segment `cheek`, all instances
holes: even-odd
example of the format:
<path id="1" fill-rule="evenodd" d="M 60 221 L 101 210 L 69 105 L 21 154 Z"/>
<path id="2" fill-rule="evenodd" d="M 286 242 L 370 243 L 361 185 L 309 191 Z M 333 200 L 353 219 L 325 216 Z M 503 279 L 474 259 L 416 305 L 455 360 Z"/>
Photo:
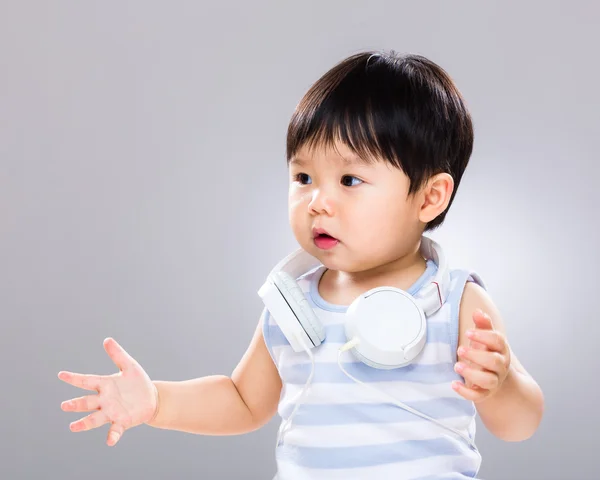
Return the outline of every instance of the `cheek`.
<path id="1" fill-rule="evenodd" d="M 307 202 L 306 195 L 302 195 L 294 191 L 290 191 L 288 198 L 288 211 L 290 223 L 293 228 L 301 224 L 304 219 L 307 208 Z"/>
<path id="2" fill-rule="evenodd" d="M 288 205 L 290 211 L 297 211 L 302 208 L 302 207 L 306 202 L 306 198 L 305 200 L 306 195 L 303 195 L 295 190 L 291 189 L 288 196 Z"/>
<path id="3" fill-rule="evenodd" d="M 371 239 L 377 243 L 390 239 L 391 241 L 405 230 L 405 228 L 409 213 L 405 205 L 404 205 L 396 199 L 387 197 L 389 198 L 382 198 L 372 202 L 363 202 L 358 208 L 353 216 L 352 221 L 356 221 L 361 226 L 360 235 L 364 238 Z"/>
<path id="4" fill-rule="evenodd" d="M 300 211 L 302 207 L 305 202 L 306 195 L 304 195 L 292 186 L 289 190 L 288 195 L 288 208 L 291 215 L 292 212 L 296 213 Z"/>

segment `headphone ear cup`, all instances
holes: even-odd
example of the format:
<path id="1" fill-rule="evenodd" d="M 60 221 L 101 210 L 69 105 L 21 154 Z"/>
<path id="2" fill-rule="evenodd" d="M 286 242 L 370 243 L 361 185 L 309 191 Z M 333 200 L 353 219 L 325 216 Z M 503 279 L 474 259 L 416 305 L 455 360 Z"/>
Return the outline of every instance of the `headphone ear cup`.
<path id="1" fill-rule="evenodd" d="M 346 313 L 345 332 L 348 339 L 354 339 L 359 342 L 353 348 L 353 353 L 364 363 L 372 367 L 382 369 L 392 369 L 402 367 L 411 363 L 423 349 L 426 341 L 426 318 L 422 309 L 411 295 L 401 289 L 390 287 L 376 287 L 356 298 L 348 308 Z"/>
<path id="2" fill-rule="evenodd" d="M 272 277 L 276 285 L 286 300 L 289 306 L 297 317 L 300 324 L 315 347 L 321 344 L 325 337 L 325 332 L 323 326 L 311 307 L 302 290 L 295 280 L 288 274 L 282 271 L 275 273 Z"/>

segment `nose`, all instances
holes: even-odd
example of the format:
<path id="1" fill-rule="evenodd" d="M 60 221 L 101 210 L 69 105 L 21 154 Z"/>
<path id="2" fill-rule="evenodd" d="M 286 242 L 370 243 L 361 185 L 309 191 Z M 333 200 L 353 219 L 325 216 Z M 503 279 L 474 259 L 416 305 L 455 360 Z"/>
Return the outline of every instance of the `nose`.
<path id="1" fill-rule="evenodd" d="M 323 214 L 332 215 L 334 212 L 334 200 L 331 194 L 327 192 L 322 188 L 313 190 L 310 201 L 308 205 L 309 213 L 314 214 Z"/>

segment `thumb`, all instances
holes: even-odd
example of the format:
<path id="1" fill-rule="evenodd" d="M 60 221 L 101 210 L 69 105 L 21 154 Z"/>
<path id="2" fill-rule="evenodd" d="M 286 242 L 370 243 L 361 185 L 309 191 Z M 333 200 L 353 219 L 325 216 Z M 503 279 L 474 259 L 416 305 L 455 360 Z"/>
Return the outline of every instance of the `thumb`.
<path id="1" fill-rule="evenodd" d="M 114 339 L 109 337 L 104 340 L 103 345 L 107 353 L 111 359 L 115 364 L 121 371 L 126 371 L 132 367 L 136 362 Z"/>
<path id="2" fill-rule="evenodd" d="M 475 324 L 476 328 L 487 330 L 494 330 L 494 329 L 491 317 L 480 309 L 476 309 L 472 317 Z"/>
<path id="3" fill-rule="evenodd" d="M 476 329 L 489 330 L 493 330 L 493 325 L 490 317 L 486 314 L 480 309 L 477 309 L 473 314 L 473 319 Z M 469 346 L 476 350 L 488 350 L 487 346 L 484 344 L 474 340 L 469 340 Z"/>
<path id="4" fill-rule="evenodd" d="M 113 423 L 110 428 L 108 433 L 107 440 L 107 446 L 114 446 L 119 440 L 122 436 L 124 432 L 124 427 L 119 424 Z"/>

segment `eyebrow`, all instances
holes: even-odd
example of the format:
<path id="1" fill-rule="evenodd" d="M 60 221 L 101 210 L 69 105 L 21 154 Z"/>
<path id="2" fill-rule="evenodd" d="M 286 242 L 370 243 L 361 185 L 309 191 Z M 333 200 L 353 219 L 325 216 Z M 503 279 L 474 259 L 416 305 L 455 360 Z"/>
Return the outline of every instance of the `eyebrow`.
<path id="1" fill-rule="evenodd" d="M 350 158 L 340 157 L 343 163 L 348 166 L 368 165 L 371 163 L 364 159 L 353 154 Z M 306 166 L 308 162 L 304 159 L 299 157 L 293 156 L 288 165 Z"/>

